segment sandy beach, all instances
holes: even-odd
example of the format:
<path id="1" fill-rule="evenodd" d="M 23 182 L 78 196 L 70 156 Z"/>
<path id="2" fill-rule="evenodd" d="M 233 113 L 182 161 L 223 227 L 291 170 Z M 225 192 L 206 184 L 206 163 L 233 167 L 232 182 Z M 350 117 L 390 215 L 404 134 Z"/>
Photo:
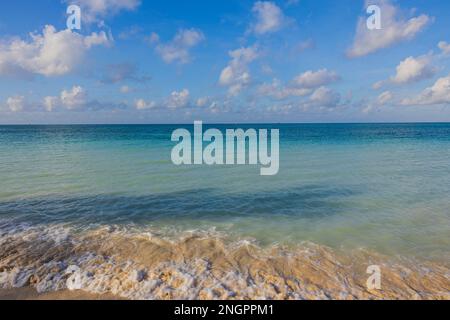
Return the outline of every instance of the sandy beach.
<path id="1" fill-rule="evenodd" d="M 65 290 L 55 292 L 43 293 L 38 293 L 34 288 L 28 287 L 26 288 L 4 289 L 0 289 L 0 300 L 120 300 L 120 298 L 105 294 L 101 295 L 90 294 L 81 290 L 77 291 L 73 291 Z"/>
<path id="2" fill-rule="evenodd" d="M 273 300 L 324 299 L 450 299 L 450 270 L 445 263 L 416 261 L 384 256 L 362 250 L 345 253 L 321 246 L 306 243 L 295 248 L 274 246 L 269 248 L 261 248 L 249 242 L 230 242 L 226 239 L 209 235 L 192 234 L 176 240 L 162 239 L 147 233 L 125 233 L 118 229 L 102 228 L 71 236 L 63 240 L 42 239 L 41 230 L 28 231 L 24 234 L 3 238 L 0 260 L 0 285 L 3 289 L 0 295 L 2 299 L 133 299 L 269 299 Z M 368 290 L 366 284 L 368 276 L 366 272 L 369 265 L 380 265 L 382 272 L 382 290 Z"/>

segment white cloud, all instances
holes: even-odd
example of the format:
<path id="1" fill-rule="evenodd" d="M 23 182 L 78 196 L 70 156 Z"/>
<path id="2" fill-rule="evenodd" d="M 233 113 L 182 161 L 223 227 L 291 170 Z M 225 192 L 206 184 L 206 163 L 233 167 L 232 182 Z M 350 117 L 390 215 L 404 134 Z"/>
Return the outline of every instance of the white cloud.
<path id="1" fill-rule="evenodd" d="M 52 96 L 46 96 L 48 97 L 44 97 L 43 102 L 44 107 L 46 111 L 51 112 L 55 109 L 60 102 L 60 100 L 58 97 Z"/>
<path id="2" fill-rule="evenodd" d="M 292 86 L 285 86 L 277 79 L 273 79 L 272 83 L 268 84 L 263 84 L 258 88 L 258 92 L 260 95 L 269 96 L 281 100 L 291 96 L 302 97 L 308 95 L 313 91 L 309 88 L 300 88 Z"/>
<path id="3" fill-rule="evenodd" d="M 146 101 L 143 99 L 139 99 L 135 101 L 135 106 L 137 110 L 145 110 L 152 109 L 156 107 L 156 103 L 153 101 Z"/>
<path id="4" fill-rule="evenodd" d="M 396 74 L 389 79 L 376 82 L 372 87 L 373 89 L 377 90 L 388 84 L 395 84 L 400 85 L 417 82 L 426 79 L 433 77 L 436 74 L 437 70 L 432 64 L 433 56 L 430 52 L 430 54 L 424 55 L 417 57 L 409 57 L 400 62 L 396 69 Z"/>
<path id="5" fill-rule="evenodd" d="M 323 86 L 314 90 L 307 100 L 303 101 L 299 104 L 299 108 L 304 111 L 313 109 L 317 110 L 330 111 L 340 106 L 341 104 L 341 95 L 333 90 L 324 86 Z"/>
<path id="6" fill-rule="evenodd" d="M 442 42 L 439 42 L 438 46 L 441 50 L 444 55 L 450 55 L 450 44 L 444 41 L 440 41 Z"/>
<path id="7" fill-rule="evenodd" d="M 221 111 L 226 111 L 228 110 L 226 106 L 228 102 L 227 101 L 223 101 L 220 103 L 212 98 L 210 97 L 202 97 L 198 99 L 197 100 L 195 106 L 199 108 L 202 108 L 203 111 L 213 113 L 218 113 Z"/>
<path id="8" fill-rule="evenodd" d="M 337 81 L 341 78 L 333 71 L 329 71 L 326 69 L 322 69 L 317 71 L 308 71 L 301 74 L 297 76 L 294 80 L 295 84 L 299 87 L 304 88 L 315 88 L 329 84 Z"/>
<path id="9" fill-rule="evenodd" d="M 65 30 L 57 32 L 53 26 L 48 25 L 44 27 L 42 34 L 30 33 L 30 41 L 25 41 L 21 39 L 15 39 L 6 44 L 0 45 L 0 75 L 11 75 L 25 73 L 40 74 L 48 77 L 64 75 L 72 71 L 75 67 L 79 65 L 85 53 L 92 47 L 96 45 L 105 45 L 109 43 L 108 38 L 104 32 L 94 33 L 85 37 L 69 30 Z"/>
<path id="10" fill-rule="evenodd" d="M 94 46 L 103 45 L 108 45 L 110 44 L 110 40 L 104 31 L 97 33 L 93 32 L 91 35 L 84 37 L 84 44 L 86 49 L 90 49 Z"/>
<path id="11" fill-rule="evenodd" d="M 265 110 L 268 112 L 273 113 L 286 114 L 286 115 L 290 113 L 294 107 L 294 105 L 292 104 L 285 104 L 281 105 L 274 105 L 270 106 Z"/>
<path id="12" fill-rule="evenodd" d="M 67 109 L 72 110 L 82 107 L 86 102 L 86 93 L 84 89 L 80 86 L 74 86 L 69 90 L 63 90 L 60 95 L 60 100 L 62 105 L 66 107 Z"/>
<path id="13" fill-rule="evenodd" d="M 100 19 L 106 18 L 107 16 L 114 15 L 121 11 L 129 11 L 134 10 L 140 5 L 141 1 L 139 0 L 65 0 L 66 3 L 75 4 L 79 5 L 82 10 L 82 18 L 83 22 L 91 23 L 96 22 Z"/>
<path id="14" fill-rule="evenodd" d="M 59 96 L 47 96 L 43 98 L 42 104 L 45 110 L 49 112 L 55 111 L 56 107 L 60 106 L 64 107 L 69 110 L 75 110 L 84 107 L 88 104 L 87 99 L 87 94 L 85 90 L 80 86 L 73 86 L 71 89 L 67 90 L 66 89 L 62 90 Z"/>
<path id="15" fill-rule="evenodd" d="M 324 87 L 317 88 L 314 92 L 310 97 L 310 105 L 315 106 L 317 106 L 323 108 L 335 108 L 339 103 L 341 99 L 341 98 L 340 94 L 328 88 Z"/>
<path id="16" fill-rule="evenodd" d="M 176 63 L 185 64 L 191 61 L 190 50 L 196 46 L 200 43 L 205 40 L 205 36 L 201 31 L 194 29 L 182 29 L 177 32 L 174 38 L 170 42 L 166 43 L 159 43 L 159 36 L 153 32 L 151 38 L 151 43 L 158 43 L 155 49 L 156 51 L 166 63 Z"/>
<path id="17" fill-rule="evenodd" d="M 391 92 L 390 91 L 386 91 L 382 93 L 377 97 L 377 104 L 380 105 L 384 105 L 389 102 L 393 99 L 393 96 Z"/>
<path id="18" fill-rule="evenodd" d="M 11 112 L 19 112 L 23 110 L 24 108 L 25 103 L 25 99 L 24 96 L 15 96 L 13 97 L 9 97 L 6 102 L 7 106 Z"/>
<path id="19" fill-rule="evenodd" d="M 373 84 L 372 87 L 375 91 L 376 90 L 380 89 L 388 82 L 383 80 L 381 81 L 379 81 Z"/>
<path id="20" fill-rule="evenodd" d="M 110 111 L 129 108 L 128 104 L 124 102 L 116 103 L 118 102 L 103 102 L 96 100 L 88 100 L 88 93 L 80 86 L 74 86 L 71 88 L 62 90 L 59 95 L 49 96 L 44 96 L 40 102 L 26 102 L 24 96 L 16 96 L 8 98 L 6 102 L 7 108 L 12 111 L 17 112 L 25 110 L 28 111 L 43 111 L 52 112 L 61 107 L 69 111 L 87 111 L 110 110 Z"/>
<path id="21" fill-rule="evenodd" d="M 189 103 L 190 95 L 190 94 L 189 90 L 185 89 L 181 90 L 183 91 L 173 91 L 169 97 L 167 101 L 167 107 L 171 109 L 175 109 L 187 107 Z"/>
<path id="22" fill-rule="evenodd" d="M 242 48 L 229 52 L 230 57 L 232 58 L 227 67 L 222 70 L 219 80 L 220 85 L 229 87 L 229 94 L 234 96 L 238 94 L 239 92 L 250 84 L 251 78 L 249 71 L 248 65 L 258 57 L 258 53 L 256 47 L 245 47 L 247 48 Z"/>
<path id="23" fill-rule="evenodd" d="M 230 109 L 227 101 L 225 101 L 221 104 L 220 104 L 216 101 L 214 101 L 209 105 L 208 110 L 209 112 L 213 114 L 217 114 L 221 112 L 230 112 Z"/>
<path id="24" fill-rule="evenodd" d="M 425 55 L 415 58 L 411 56 L 400 62 L 396 69 L 396 75 L 390 79 L 392 82 L 398 84 L 403 84 L 420 81 L 421 80 L 432 77 L 436 73 L 436 69 L 431 65 L 432 59 L 431 55 Z"/>
<path id="25" fill-rule="evenodd" d="M 386 91 L 382 93 L 376 98 L 376 99 L 368 104 L 362 111 L 363 113 L 367 114 L 371 112 L 376 110 L 380 110 L 380 108 L 393 100 L 393 95 L 390 91 Z"/>
<path id="26" fill-rule="evenodd" d="M 403 18 L 400 13 L 400 10 L 387 0 L 374 0 L 370 2 L 366 1 L 366 5 L 373 4 L 377 4 L 381 10 L 382 30 L 368 30 L 366 23 L 367 17 L 361 17 L 358 22 L 354 43 L 348 52 L 348 57 L 359 57 L 364 56 L 402 41 L 411 40 L 430 23 L 432 19 L 426 15 L 422 15 L 408 19 Z"/>
<path id="27" fill-rule="evenodd" d="M 301 97 L 309 95 L 316 89 L 340 80 L 340 76 L 336 72 L 325 69 L 322 69 L 317 71 L 307 71 L 295 77 L 289 85 L 285 86 L 277 79 L 273 79 L 272 83 L 268 84 L 266 83 L 259 86 L 258 93 L 265 96 L 269 96 L 281 100 L 290 97 Z"/>
<path id="28" fill-rule="evenodd" d="M 264 1 L 258 1 L 253 5 L 252 11 L 255 15 L 256 21 L 251 27 L 251 31 L 258 35 L 262 35 L 279 31 L 282 27 L 286 25 L 288 20 L 283 13 L 283 12 L 274 2 Z"/>
<path id="29" fill-rule="evenodd" d="M 149 101 L 142 99 L 137 99 L 134 103 L 134 107 L 138 110 L 160 109 L 164 106 L 169 109 L 179 109 L 189 107 L 191 102 L 190 97 L 190 93 L 188 89 L 184 89 L 180 91 L 174 91 L 166 98 L 161 102 Z M 209 98 L 205 97 L 197 100 L 196 106 L 206 106 L 210 102 Z"/>
<path id="30" fill-rule="evenodd" d="M 401 105 L 431 105 L 450 104 L 450 75 L 446 76 L 448 77 L 443 77 L 439 79 L 435 82 L 433 86 L 427 88 L 415 97 L 402 100 Z"/>
<path id="31" fill-rule="evenodd" d="M 196 105 L 198 107 L 203 107 L 207 106 L 210 102 L 210 101 L 209 97 L 202 97 L 198 99 L 197 98 Z"/>

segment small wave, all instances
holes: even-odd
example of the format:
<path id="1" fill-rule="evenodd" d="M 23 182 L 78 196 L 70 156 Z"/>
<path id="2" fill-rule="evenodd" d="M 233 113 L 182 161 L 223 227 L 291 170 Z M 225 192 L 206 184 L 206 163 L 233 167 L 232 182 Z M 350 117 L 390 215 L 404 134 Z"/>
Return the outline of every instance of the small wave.
<path id="1" fill-rule="evenodd" d="M 31 287 L 42 293 L 64 290 L 80 290 L 96 294 L 109 294 L 128 299 L 343 299 L 425 299 L 450 299 L 450 269 L 445 265 L 428 262 L 421 262 L 390 258 L 363 250 L 344 253 L 321 246 L 305 243 L 295 248 L 287 248 L 280 245 L 261 249 L 254 241 L 248 240 L 231 241 L 227 236 L 214 230 L 185 232 L 181 234 L 168 236 L 156 230 L 133 227 L 105 226 L 80 230 L 63 224 L 33 226 L 26 224 L 17 224 L 0 221 L 0 289 Z M 379 264 L 383 271 L 382 291 L 376 291 L 366 289 L 367 265 Z"/>

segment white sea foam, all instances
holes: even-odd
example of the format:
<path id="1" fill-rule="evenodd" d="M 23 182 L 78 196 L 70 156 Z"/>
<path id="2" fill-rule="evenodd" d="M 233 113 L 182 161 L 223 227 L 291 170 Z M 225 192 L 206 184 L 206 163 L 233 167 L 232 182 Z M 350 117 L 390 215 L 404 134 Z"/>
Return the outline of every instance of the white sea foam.
<path id="1" fill-rule="evenodd" d="M 81 230 L 63 224 L 33 226 L 25 224 L 15 225 L 0 220 L 0 288 L 16 288 L 31 286 L 41 293 L 63 290 L 80 290 L 97 294 L 110 294 L 129 299 L 317 299 L 370 298 L 372 293 L 368 293 L 361 285 L 366 278 L 359 279 L 358 272 L 365 276 L 364 269 L 359 270 L 356 258 L 346 259 L 323 247 L 305 244 L 301 248 L 285 250 L 280 246 L 262 250 L 254 242 L 246 239 L 228 243 L 224 241 L 224 235 L 212 230 L 200 232 L 188 232 L 175 237 L 155 236 L 161 232 L 134 227 L 130 228 L 108 226 Z M 450 284 L 448 267 L 432 265 L 415 266 L 385 262 L 384 266 L 400 271 L 402 282 L 398 282 L 396 273 L 384 275 L 388 282 L 385 292 L 389 297 L 402 297 L 413 294 L 422 297 L 448 297 Z M 378 260 L 380 264 L 379 257 L 365 253 L 357 259 Z M 426 277 L 434 285 L 428 288 L 420 284 L 425 282 Z M 402 291 L 402 287 L 417 288 L 414 292 Z"/>

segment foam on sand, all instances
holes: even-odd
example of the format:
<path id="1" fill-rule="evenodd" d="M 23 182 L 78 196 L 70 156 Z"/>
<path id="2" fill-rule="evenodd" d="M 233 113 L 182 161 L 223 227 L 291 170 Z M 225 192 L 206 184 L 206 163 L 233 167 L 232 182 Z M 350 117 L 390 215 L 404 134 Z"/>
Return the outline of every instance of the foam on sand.
<path id="1" fill-rule="evenodd" d="M 8 223 L 0 223 L 0 289 L 31 287 L 41 294 L 63 290 L 81 290 L 88 293 L 111 295 L 129 299 L 399 299 L 450 299 L 450 269 L 446 263 L 413 261 L 402 258 L 386 257 L 362 250 L 343 253 L 321 246 L 306 243 L 294 248 L 275 246 L 268 248 L 261 248 L 248 241 L 231 242 L 225 236 L 212 232 L 192 232 L 175 239 L 156 235 L 149 230 L 134 230 L 130 228 L 100 227 L 80 231 L 64 225 L 42 226 L 15 225 Z M 374 264 L 382 266 L 382 290 L 371 290 L 366 289 L 367 267 Z"/>

